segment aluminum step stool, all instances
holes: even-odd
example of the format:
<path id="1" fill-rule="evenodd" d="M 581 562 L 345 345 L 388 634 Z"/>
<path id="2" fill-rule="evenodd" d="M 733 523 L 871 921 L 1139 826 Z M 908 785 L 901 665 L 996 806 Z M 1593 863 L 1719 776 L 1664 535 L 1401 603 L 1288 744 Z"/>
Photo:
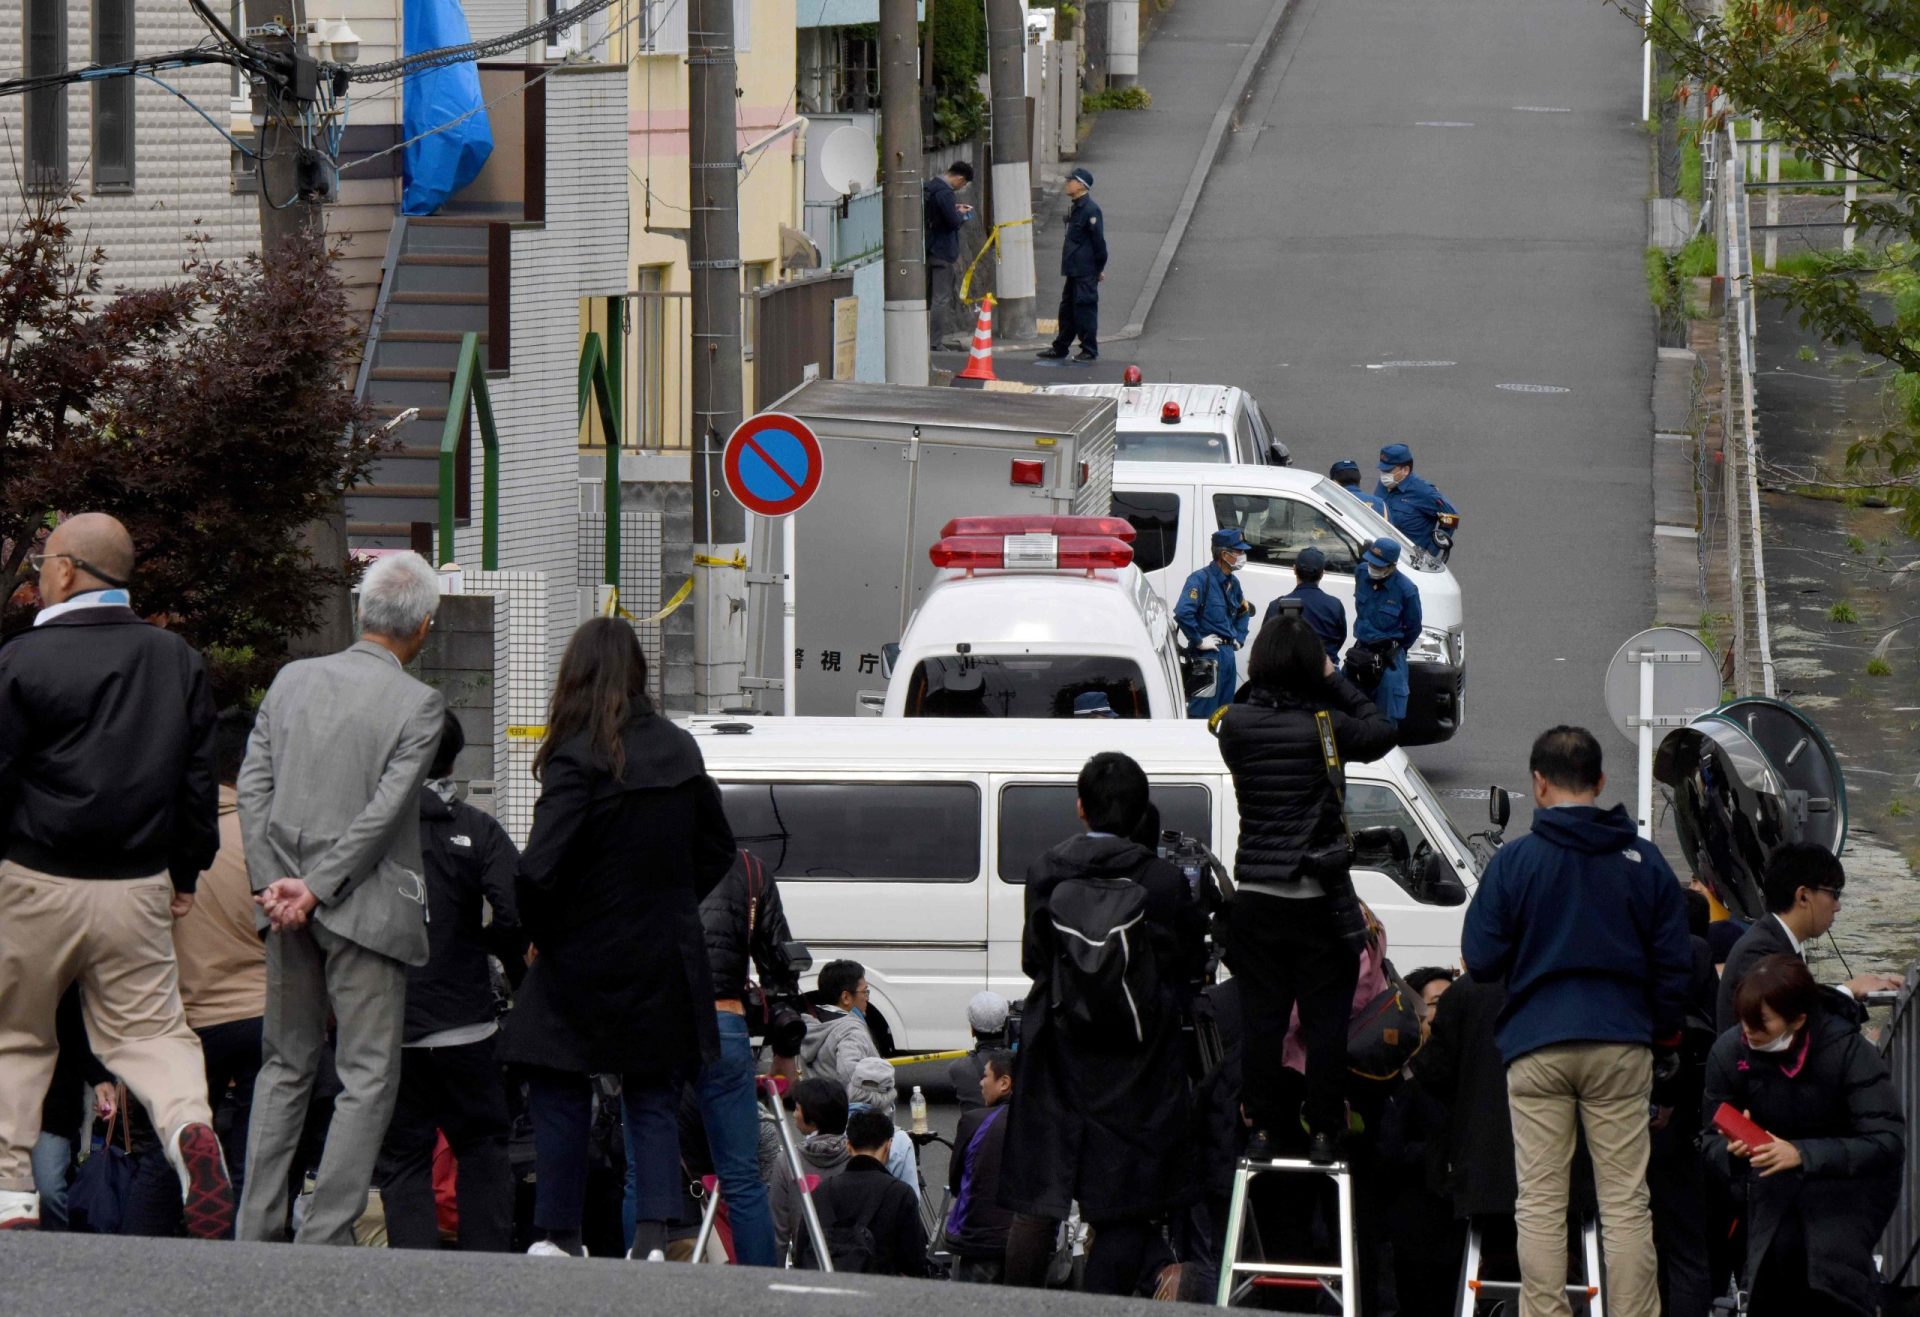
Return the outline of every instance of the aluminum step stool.
<path id="1" fill-rule="evenodd" d="M 1584 1304 L 1587 1317 L 1605 1317 L 1600 1244 L 1597 1223 L 1593 1217 L 1582 1217 L 1580 1223 L 1582 1257 L 1585 1265 L 1582 1283 L 1569 1282 L 1566 1286 L 1569 1301 L 1577 1312 Z M 1479 1300 L 1490 1294 L 1519 1296 L 1521 1289 L 1520 1281 L 1486 1279 L 1481 1276 L 1482 1257 L 1481 1234 L 1478 1226 L 1470 1223 L 1463 1261 L 1461 1293 L 1458 1317 L 1473 1317 Z"/>
<path id="2" fill-rule="evenodd" d="M 1259 1285 L 1321 1289 L 1340 1302 L 1343 1317 L 1359 1317 L 1358 1269 L 1353 1224 L 1353 1192 L 1350 1168 L 1343 1162 L 1321 1164 L 1295 1158 L 1253 1162 L 1243 1158 L 1237 1164 L 1230 1202 L 1216 1307 L 1229 1308 Z M 1313 1174 L 1333 1179 L 1336 1188 L 1339 1237 L 1339 1265 L 1240 1261 L 1249 1189 L 1253 1177 L 1272 1173 Z M 1249 1278 L 1237 1284 L 1240 1276 Z"/>

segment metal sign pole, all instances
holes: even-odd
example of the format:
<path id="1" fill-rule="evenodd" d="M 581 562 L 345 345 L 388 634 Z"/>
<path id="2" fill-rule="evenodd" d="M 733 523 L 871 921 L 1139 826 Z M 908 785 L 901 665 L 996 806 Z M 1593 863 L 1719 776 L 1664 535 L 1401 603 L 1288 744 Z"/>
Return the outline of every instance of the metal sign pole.
<path id="1" fill-rule="evenodd" d="M 1642 655 L 1639 678 L 1639 701 L 1637 807 L 1638 830 L 1642 839 L 1653 840 L 1652 814 L 1653 800 L 1655 668 L 1650 655 Z"/>
<path id="2" fill-rule="evenodd" d="M 797 571 L 797 537 L 794 513 L 782 518 L 783 616 L 784 657 L 783 710 L 785 716 L 792 717 L 797 714 L 797 686 L 798 668 L 796 599 L 795 594 Z"/>

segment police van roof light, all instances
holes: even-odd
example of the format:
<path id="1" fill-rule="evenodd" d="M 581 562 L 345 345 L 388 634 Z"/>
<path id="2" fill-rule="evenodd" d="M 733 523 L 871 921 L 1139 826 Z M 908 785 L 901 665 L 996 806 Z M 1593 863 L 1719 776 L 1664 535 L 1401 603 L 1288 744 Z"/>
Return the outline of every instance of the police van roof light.
<path id="1" fill-rule="evenodd" d="M 1134 550 L 1127 544 L 1105 536 L 1059 536 L 1033 533 L 1003 536 L 947 536 L 936 542 L 928 552 L 934 567 L 971 572 L 978 569 L 1047 570 L 1070 569 L 1091 572 L 1101 568 L 1122 568 L 1131 564 Z"/>
<path id="2" fill-rule="evenodd" d="M 1180 407 L 1177 401 L 1168 401 L 1162 406 L 1161 419 L 1163 424 L 1177 424 L 1182 420 Z"/>
<path id="3" fill-rule="evenodd" d="M 1123 372 L 1123 386 L 1136 387 L 1143 385 L 1143 373 L 1138 365 L 1128 365 Z"/>
<path id="4" fill-rule="evenodd" d="M 1112 538 L 1131 543 L 1136 537 L 1136 528 L 1124 518 L 1112 516 L 1078 516 L 1058 514 L 1030 514 L 1026 515 L 967 516 L 951 519 L 939 532 L 943 538 L 968 537 L 1000 537 L 1012 535 L 1045 534 L 1060 536 L 1088 536 Z"/>

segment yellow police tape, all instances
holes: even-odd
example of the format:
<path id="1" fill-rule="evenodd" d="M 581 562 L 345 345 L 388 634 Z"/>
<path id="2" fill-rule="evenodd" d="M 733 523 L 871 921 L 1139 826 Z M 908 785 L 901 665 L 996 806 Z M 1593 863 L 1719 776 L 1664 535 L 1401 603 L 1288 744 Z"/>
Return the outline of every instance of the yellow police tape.
<path id="1" fill-rule="evenodd" d="M 960 1059 L 971 1054 L 963 1049 L 943 1052 L 905 1055 L 889 1058 L 889 1063 L 897 1068 L 921 1063 Z"/>
<path id="2" fill-rule="evenodd" d="M 699 554 L 694 555 L 693 561 L 697 566 L 723 567 L 744 570 L 749 564 L 742 551 L 738 551 L 730 558 L 720 558 Z"/>
<path id="3" fill-rule="evenodd" d="M 1029 218 L 997 224 L 990 229 L 988 238 L 967 268 L 963 276 L 958 299 L 964 304 L 971 304 L 981 299 L 973 299 L 968 296 L 970 282 L 976 268 L 987 252 L 997 246 L 1001 229 L 1031 224 L 1033 219 Z"/>
<path id="4" fill-rule="evenodd" d="M 619 605 L 619 592 L 617 587 L 611 588 L 601 615 L 608 617 L 617 616 L 639 624 L 649 624 L 659 622 L 674 612 L 690 597 L 694 582 L 690 577 L 668 601 L 662 609 L 651 616 L 636 618 Z"/>

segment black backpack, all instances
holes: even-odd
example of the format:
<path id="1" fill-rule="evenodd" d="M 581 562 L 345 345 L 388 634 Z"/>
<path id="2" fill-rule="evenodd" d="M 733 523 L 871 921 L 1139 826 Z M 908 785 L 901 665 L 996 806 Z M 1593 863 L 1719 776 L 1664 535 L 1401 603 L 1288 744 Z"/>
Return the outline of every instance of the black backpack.
<path id="1" fill-rule="evenodd" d="M 828 1250 L 836 1273 L 869 1273 L 874 1271 L 880 1255 L 879 1245 L 872 1229 L 873 1222 L 884 1202 L 884 1195 L 850 1221 L 831 1219 L 822 1222 Z M 804 1268 L 819 1269 L 811 1238 L 802 1232 L 799 1262 Z"/>
<path id="2" fill-rule="evenodd" d="M 1056 951 L 1050 1001 L 1055 1016 L 1077 1040 L 1109 1045 L 1136 1046 L 1144 1043 L 1158 1023 L 1160 981 L 1146 920 L 1148 897 L 1145 886 L 1127 879 L 1074 879 L 1063 880 L 1049 896 L 1046 915 L 1054 930 Z"/>

